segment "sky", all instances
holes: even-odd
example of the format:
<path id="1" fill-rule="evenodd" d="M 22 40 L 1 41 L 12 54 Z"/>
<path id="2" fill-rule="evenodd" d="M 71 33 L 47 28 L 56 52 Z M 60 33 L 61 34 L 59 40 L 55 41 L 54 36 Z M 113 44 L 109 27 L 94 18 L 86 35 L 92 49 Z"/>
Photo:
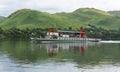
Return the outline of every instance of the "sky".
<path id="1" fill-rule="evenodd" d="M 82 8 L 94 8 L 106 11 L 120 10 L 120 0 L 0 0 L 0 16 L 7 16 L 16 11 L 16 10 L 23 9 L 29 9 L 36 10 L 44 12 L 52 13 L 63 12 L 72 12 L 77 9 Z"/>

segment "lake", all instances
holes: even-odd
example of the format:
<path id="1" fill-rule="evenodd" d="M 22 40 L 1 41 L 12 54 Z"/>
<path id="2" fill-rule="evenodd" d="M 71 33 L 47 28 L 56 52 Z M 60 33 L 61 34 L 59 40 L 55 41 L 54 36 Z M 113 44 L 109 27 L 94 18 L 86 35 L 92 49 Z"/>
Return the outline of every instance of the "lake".
<path id="1" fill-rule="evenodd" d="M 31 41 L 14 41 L 7 40 L 3 41 L 0 41 L 0 72 L 120 72 L 120 43 L 108 43 L 94 42 L 90 42 L 72 43 L 51 43 L 47 44 L 31 43 Z"/>

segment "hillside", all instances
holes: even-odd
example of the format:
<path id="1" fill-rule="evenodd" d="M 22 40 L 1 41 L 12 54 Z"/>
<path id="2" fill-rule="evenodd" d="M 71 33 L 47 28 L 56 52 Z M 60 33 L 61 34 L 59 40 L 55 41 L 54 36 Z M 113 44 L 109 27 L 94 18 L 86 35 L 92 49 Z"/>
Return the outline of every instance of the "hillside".
<path id="1" fill-rule="evenodd" d="M 9 28 L 15 27 L 18 28 L 22 29 L 27 28 L 40 28 L 38 27 L 43 28 L 52 27 L 55 25 L 53 24 L 58 24 L 59 22 L 59 25 L 56 26 L 59 26 L 61 24 L 65 24 L 66 23 L 61 20 L 63 18 L 58 17 L 54 15 L 49 14 L 45 12 L 41 12 L 33 10 L 25 9 L 21 9 L 23 10 L 19 10 L 10 15 L 10 16 L 0 23 L 0 27 L 8 29 Z"/>
<path id="2" fill-rule="evenodd" d="M 120 16 L 120 11 L 109 11 L 107 12 L 115 16 Z"/>
<path id="3" fill-rule="evenodd" d="M 6 17 L 1 16 L 0 17 L 0 21 L 1 21 Z"/>
<path id="4" fill-rule="evenodd" d="M 63 14 L 59 13 L 56 15 L 63 16 L 64 16 L 68 18 L 70 22 L 71 20 L 73 23 L 73 24 L 78 23 L 80 23 L 84 25 L 85 27 L 87 23 L 88 24 L 91 24 L 99 26 L 96 24 L 100 24 L 98 23 L 103 20 L 108 18 L 112 18 L 113 16 L 110 14 L 106 12 L 92 8 L 80 8 L 82 9 L 77 9 L 77 10 L 71 13 L 61 13 Z M 72 21 L 72 20 L 73 20 L 74 21 Z M 75 23 L 75 21 L 76 21 L 76 22 Z"/>
<path id="5" fill-rule="evenodd" d="M 87 27 L 87 24 L 91 24 L 95 25 L 99 27 L 103 27 L 109 29 L 116 29 L 120 27 L 120 26 L 119 22 L 120 23 L 119 19 L 120 19 L 119 17 L 115 17 L 108 13 L 103 11 L 92 8 L 83 8 L 79 9 L 71 13 L 61 13 L 51 14 L 44 12 L 37 11 L 28 9 L 25 9 L 19 10 L 13 13 L 4 20 L 5 21 L 0 22 L 0 27 L 4 28 L 5 29 L 13 28 L 14 27 L 22 29 L 29 28 L 48 28 L 55 27 L 63 29 L 67 28 L 72 27 L 72 29 L 79 29 L 81 26 L 86 27 Z"/>

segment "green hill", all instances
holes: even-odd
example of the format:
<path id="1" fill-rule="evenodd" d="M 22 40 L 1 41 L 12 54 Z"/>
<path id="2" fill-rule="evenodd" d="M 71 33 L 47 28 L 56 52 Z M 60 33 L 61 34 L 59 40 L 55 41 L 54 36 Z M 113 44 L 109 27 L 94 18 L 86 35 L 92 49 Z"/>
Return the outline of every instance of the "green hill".
<path id="1" fill-rule="evenodd" d="M 68 18 L 69 20 L 67 21 L 72 21 L 71 24 L 73 21 L 73 25 L 77 23 L 82 25 L 85 26 L 88 24 L 92 24 L 98 26 L 102 26 L 98 23 L 101 21 L 105 19 L 111 18 L 114 17 L 110 14 L 106 12 L 92 8 L 82 8 L 80 9 L 79 9 L 71 13 L 61 13 L 63 14 L 59 13 L 57 14 L 60 16 L 64 16 Z"/>
<path id="2" fill-rule="evenodd" d="M 107 12 L 115 16 L 120 16 L 120 11 L 109 11 Z"/>
<path id="3" fill-rule="evenodd" d="M 103 27 L 109 29 L 118 29 L 120 26 L 120 22 L 119 17 L 116 17 L 106 12 L 92 8 L 83 8 L 79 9 L 73 12 L 69 13 L 61 13 L 51 14 L 44 12 L 37 11 L 28 9 L 25 9 L 19 10 L 13 13 L 4 20 L 1 22 L 0 23 L 0 27 L 4 28 L 2 29 L 7 29 L 15 27 L 20 29 L 31 28 L 48 28 L 55 27 L 63 29 L 67 28 L 72 27 L 72 29 L 79 29 L 81 26 L 86 27 L 87 27 L 87 24 L 92 24 L 98 27 Z"/>
<path id="4" fill-rule="evenodd" d="M 0 16 L 0 21 L 1 21 L 6 18 L 2 16 Z"/>
<path id="5" fill-rule="evenodd" d="M 19 10 L 10 15 L 10 16 L 0 23 L 0 27 L 4 28 L 8 29 L 6 28 L 10 28 L 14 27 L 22 29 L 27 28 L 40 28 L 38 27 L 43 28 L 52 27 L 55 25 L 53 24 L 58 24 L 59 22 L 59 25 L 56 25 L 59 26 L 60 25 L 61 26 L 60 24 L 64 24 L 66 23 L 61 20 L 63 19 L 59 17 L 51 14 L 49 14 L 45 12 L 41 12 L 33 10 L 25 9 L 21 9 L 23 10 Z"/>

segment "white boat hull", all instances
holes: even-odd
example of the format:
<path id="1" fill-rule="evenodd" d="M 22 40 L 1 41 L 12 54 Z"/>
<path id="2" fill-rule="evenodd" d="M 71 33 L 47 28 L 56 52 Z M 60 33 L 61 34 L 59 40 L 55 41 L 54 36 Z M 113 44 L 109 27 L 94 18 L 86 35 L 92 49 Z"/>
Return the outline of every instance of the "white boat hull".
<path id="1" fill-rule="evenodd" d="M 102 39 L 89 38 L 64 38 L 52 39 L 40 38 L 31 38 L 31 40 L 38 41 L 43 42 L 41 43 L 46 42 L 44 43 L 48 42 L 46 43 L 50 42 L 48 43 L 53 42 L 81 42 L 90 41 L 97 42 L 101 40 Z"/>

